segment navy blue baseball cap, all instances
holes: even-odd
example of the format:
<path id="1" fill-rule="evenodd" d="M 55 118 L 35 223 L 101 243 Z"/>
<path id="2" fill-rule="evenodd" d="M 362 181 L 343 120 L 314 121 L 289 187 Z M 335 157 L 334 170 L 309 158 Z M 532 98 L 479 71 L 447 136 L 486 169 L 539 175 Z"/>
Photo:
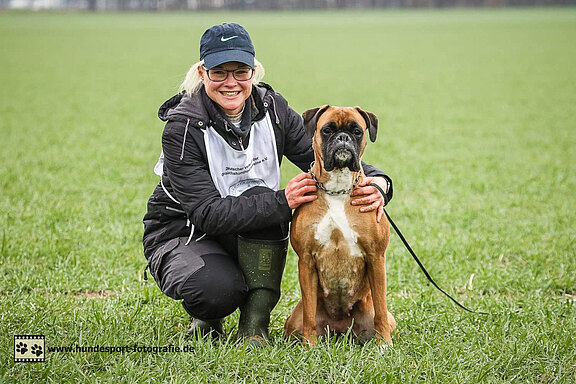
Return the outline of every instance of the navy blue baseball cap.
<path id="1" fill-rule="evenodd" d="M 215 25 L 206 30 L 202 36 L 200 42 L 200 60 L 204 60 L 204 66 L 208 69 L 212 68 L 227 62 L 240 62 L 254 68 L 254 62 L 255 50 L 249 35 L 247 31 L 241 26 L 235 23 L 223 23 L 225 24 Z"/>

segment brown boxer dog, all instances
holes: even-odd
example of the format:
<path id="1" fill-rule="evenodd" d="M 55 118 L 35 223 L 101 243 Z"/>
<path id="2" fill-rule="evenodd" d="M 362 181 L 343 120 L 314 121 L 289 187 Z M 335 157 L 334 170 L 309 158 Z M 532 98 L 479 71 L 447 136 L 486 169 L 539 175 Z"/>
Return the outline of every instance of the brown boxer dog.
<path id="1" fill-rule="evenodd" d="M 328 105 L 306 111 L 303 115 L 305 131 L 313 137 L 315 160 L 310 172 L 316 180 L 318 198 L 297 208 L 294 213 L 290 237 L 292 246 L 298 255 L 299 279 L 302 297 L 285 323 L 285 337 L 296 336 L 313 345 L 317 339 L 330 333 L 345 333 L 351 328 L 354 335 L 363 341 L 376 337 L 378 344 L 392 343 L 391 333 L 396 327 L 395 319 L 387 309 L 385 255 L 390 235 L 389 223 L 384 216 L 378 224 L 375 212 L 361 213 L 358 208 L 352 205 L 350 193 L 365 176 L 362 168 L 361 159 L 369 135 L 371 141 L 375 142 L 377 130 L 377 116 L 358 107 L 335 107 Z"/>

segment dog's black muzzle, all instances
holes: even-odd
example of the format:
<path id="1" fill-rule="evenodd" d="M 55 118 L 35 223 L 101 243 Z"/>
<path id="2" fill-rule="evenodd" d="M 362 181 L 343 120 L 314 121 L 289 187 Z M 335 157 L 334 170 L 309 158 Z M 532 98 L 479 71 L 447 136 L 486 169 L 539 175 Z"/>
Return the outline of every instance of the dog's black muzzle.
<path id="1" fill-rule="evenodd" d="M 331 171 L 335 168 L 340 169 L 347 168 L 354 173 L 360 171 L 358 155 L 359 152 L 358 145 L 347 132 L 340 132 L 333 136 L 324 148 L 325 148 L 324 152 L 324 167 L 326 171 Z"/>

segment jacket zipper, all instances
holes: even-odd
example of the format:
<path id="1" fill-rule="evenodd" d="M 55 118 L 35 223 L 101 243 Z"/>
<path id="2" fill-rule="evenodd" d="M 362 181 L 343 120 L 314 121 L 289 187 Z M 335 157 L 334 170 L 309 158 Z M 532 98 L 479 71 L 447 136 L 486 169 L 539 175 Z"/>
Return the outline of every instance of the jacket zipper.
<path id="1" fill-rule="evenodd" d="M 180 210 L 169 206 L 165 206 L 165 209 L 168 210 L 175 212 L 176 212 L 180 213 L 185 214 L 185 211 L 184 210 Z"/>

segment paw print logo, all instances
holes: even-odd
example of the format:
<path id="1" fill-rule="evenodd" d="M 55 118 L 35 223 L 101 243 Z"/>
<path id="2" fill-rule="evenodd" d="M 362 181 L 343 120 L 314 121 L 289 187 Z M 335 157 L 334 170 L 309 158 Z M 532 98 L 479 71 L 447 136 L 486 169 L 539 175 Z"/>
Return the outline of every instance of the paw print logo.
<path id="1" fill-rule="evenodd" d="M 31 353 L 39 357 L 43 354 L 43 350 L 41 346 L 37 344 L 34 344 L 31 349 Z"/>
<path id="2" fill-rule="evenodd" d="M 45 362 L 45 335 L 32 335 L 26 334 L 24 335 L 14 335 L 14 362 L 18 363 Z"/>
<path id="3" fill-rule="evenodd" d="M 16 345 L 16 351 L 19 353 L 23 355 L 28 351 L 28 346 L 26 343 L 20 342 Z"/>

